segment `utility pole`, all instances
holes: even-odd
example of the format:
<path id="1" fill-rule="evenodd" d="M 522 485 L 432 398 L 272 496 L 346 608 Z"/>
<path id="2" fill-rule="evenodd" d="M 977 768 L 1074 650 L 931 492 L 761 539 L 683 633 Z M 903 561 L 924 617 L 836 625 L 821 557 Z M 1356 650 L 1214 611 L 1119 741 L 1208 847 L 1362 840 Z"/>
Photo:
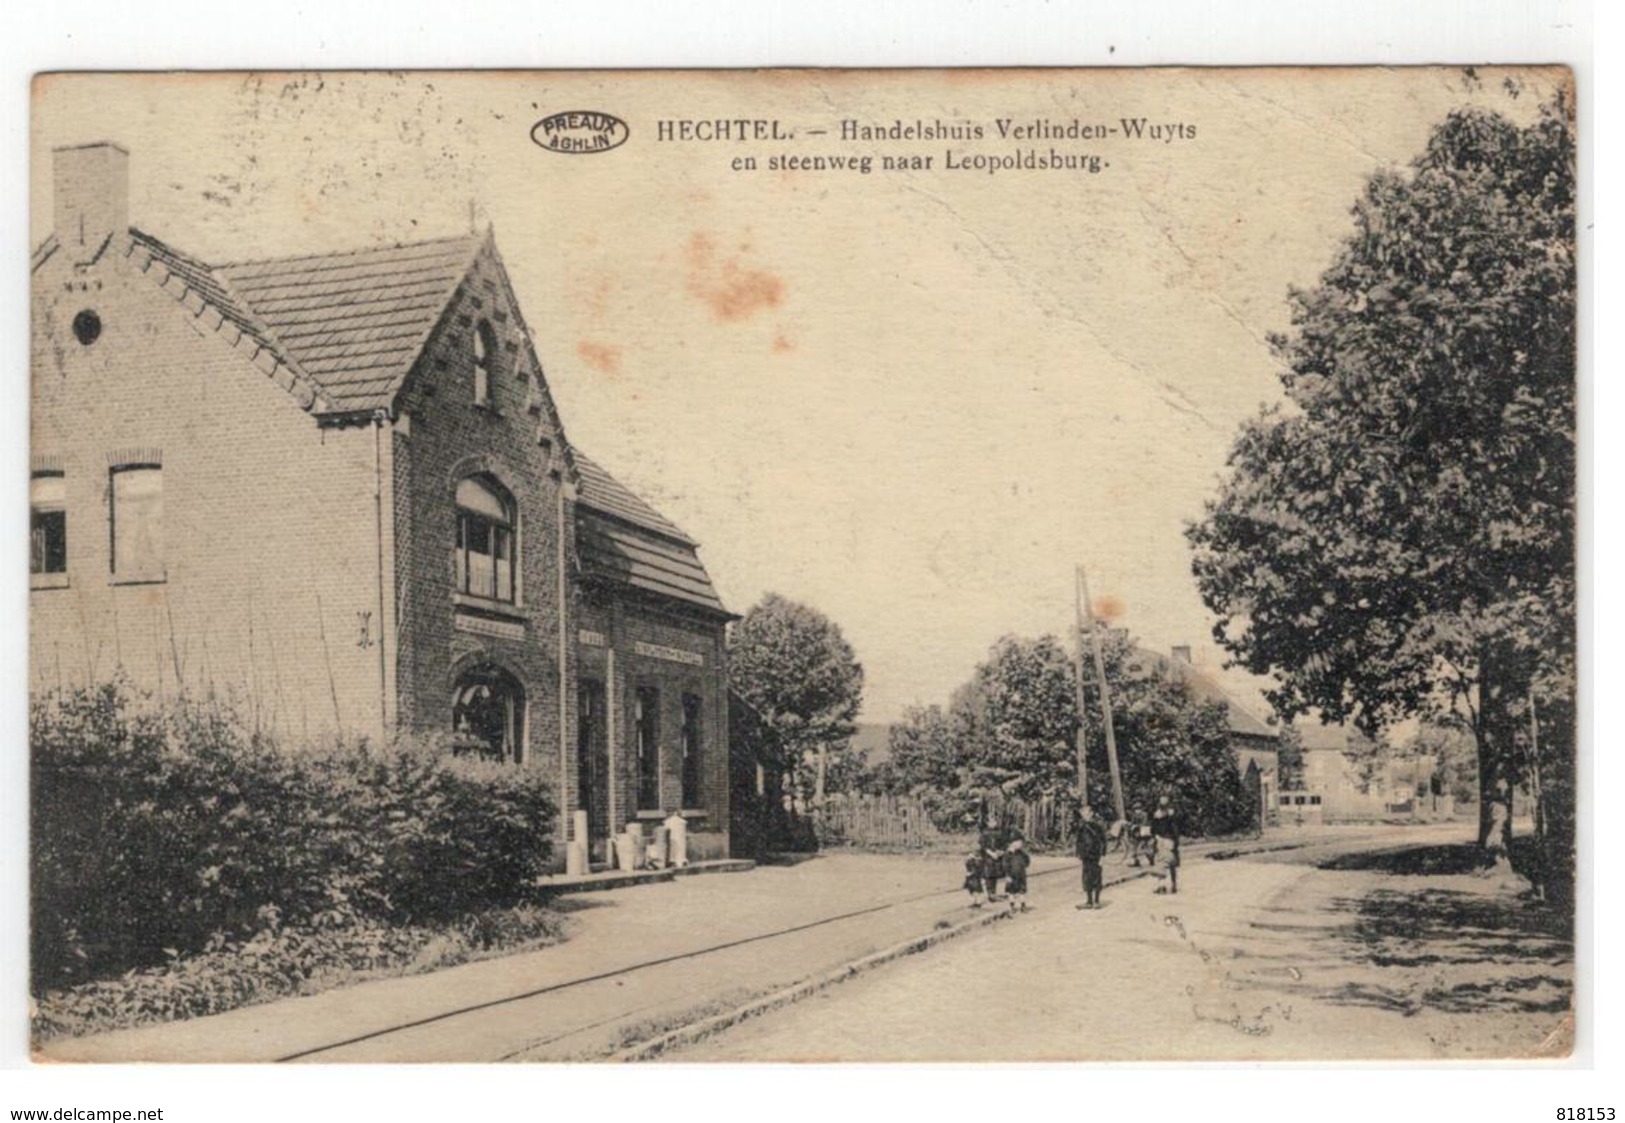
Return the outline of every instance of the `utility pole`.
<path id="1" fill-rule="evenodd" d="M 1080 807 L 1088 802 L 1087 773 L 1087 722 L 1085 689 L 1084 618 L 1084 595 L 1082 591 L 1082 567 L 1075 567 L 1074 591 L 1075 595 L 1075 699 L 1077 714 L 1075 741 Z"/>
<path id="2" fill-rule="evenodd" d="M 1099 627 L 1092 610 L 1085 569 L 1079 564 L 1076 569 L 1079 598 L 1092 642 L 1094 666 L 1100 690 L 1106 743 L 1115 814 L 1118 821 L 1127 820 L 1115 739 L 1113 716 Z"/>

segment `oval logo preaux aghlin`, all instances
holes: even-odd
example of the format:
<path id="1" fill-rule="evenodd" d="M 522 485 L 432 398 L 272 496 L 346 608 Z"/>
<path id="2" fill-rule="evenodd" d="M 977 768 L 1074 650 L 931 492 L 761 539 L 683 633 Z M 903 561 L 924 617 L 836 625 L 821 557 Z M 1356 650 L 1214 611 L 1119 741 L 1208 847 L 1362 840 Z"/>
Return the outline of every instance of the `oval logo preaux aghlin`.
<path id="1" fill-rule="evenodd" d="M 592 154 L 611 150 L 625 143 L 629 136 L 629 129 L 626 123 L 614 115 L 593 111 L 563 111 L 541 119 L 532 127 L 531 136 L 535 143 L 548 151 L 569 154 Z"/>

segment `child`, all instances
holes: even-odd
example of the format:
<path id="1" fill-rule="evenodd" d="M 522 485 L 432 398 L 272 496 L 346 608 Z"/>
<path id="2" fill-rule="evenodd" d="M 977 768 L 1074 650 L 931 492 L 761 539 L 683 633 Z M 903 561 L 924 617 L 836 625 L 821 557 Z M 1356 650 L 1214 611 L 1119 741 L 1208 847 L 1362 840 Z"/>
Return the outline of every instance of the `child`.
<path id="1" fill-rule="evenodd" d="M 1009 837 L 996 817 L 980 832 L 979 845 L 983 854 L 981 875 L 989 903 L 999 899 L 999 882 L 1005 876 L 1004 859 Z"/>
<path id="2" fill-rule="evenodd" d="M 1027 871 L 1030 864 L 1030 856 L 1025 850 L 1023 840 L 1018 837 L 1011 841 L 1004 860 L 1007 891 L 1009 897 L 1011 913 L 1028 911 L 1029 907 L 1026 900 L 1027 882 Z"/>
<path id="3" fill-rule="evenodd" d="M 1180 818 L 1177 810 L 1172 804 L 1169 796 L 1162 795 L 1152 818 L 1155 838 L 1160 844 L 1165 844 L 1164 861 L 1165 872 L 1155 875 L 1167 880 L 1168 884 L 1155 890 L 1156 893 L 1178 894 L 1178 873 L 1180 865 Z"/>
<path id="4" fill-rule="evenodd" d="M 971 909 L 980 909 L 983 905 L 984 886 L 982 873 L 985 861 L 984 857 L 980 850 L 974 850 L 965 860 L 965 875 L 962 887 L 971 895 Z"/>
<path id="5" fill-rule="evenodd" d="M 1082 878 L 1085 901 L 1076 907 L 1083 909 L 1097 909 L 1101 907 L 1100 897 L 1103 883 L 1101 863 L 1107 844 L 1105 830 L 1089 805 L 1084 804 L 1080 810 L 1075 850 L 1082 864 Z"/>
<path id="6" fill-rule="evenodd" d="M 1138 806 L 1133 809 L 1129 827 L 1133 833 L 1130 852 L 1134 868 L 1140 867 L 1142 854 L 1147 858 L 1147 864 L 1155 866 L 1157 842 L 1152 825 L 1143 808 Z"/>

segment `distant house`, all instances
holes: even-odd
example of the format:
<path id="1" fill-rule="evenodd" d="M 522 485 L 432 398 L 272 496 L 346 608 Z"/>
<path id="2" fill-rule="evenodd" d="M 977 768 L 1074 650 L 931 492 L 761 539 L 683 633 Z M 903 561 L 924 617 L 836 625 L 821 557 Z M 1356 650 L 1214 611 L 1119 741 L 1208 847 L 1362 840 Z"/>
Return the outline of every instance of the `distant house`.
<path id="1" fill-rule="evenodd" d="M 1276 807 L 1279 788 L 1279 735 L 1239 702 L 1210 675 L 1192 662 L 1190 646 L 1174 646 L 1168 655 L 1139 648 L 1133 649 L 1130 656 L 1132 664 L 1185 684 L 1197 700 L 1224 705 L 1227 719 L 1227 735 L 1238 769 L 1255 793 L 1261 814 L 1268 818 L 1270 808 Z"/>
<path id="2" fill-rule="evenodd" d="M 492 234 L 226 264 L 208 263 L 128 224 L 127 152 L 105 142 L 55 153 L 54 229 L 32 258 L 31 656 L 35 687 L 67 686 L 124 674 L 153 692 L 229 695 L 255 724 L 296 742 L 341 733 L 387 739 L 397 731 L 445 734 L 463 749 L 547 773 L 558 785 L 558 843 L 579 838 L 602 863 L 608 838 L 630 820 L 658 820 L 679 804 L 693 821 L 689 853 L 699 859 L 727 854 L 729 822 L 728 703 L 723 607 L 690 538 L 569 441 Z"/>
<path id="3" fill-rule="evenodd" d="M 1296 726 L 1302 744 L 1303 770 L 1301 790 L 1280 793 L 1281 815 L 1319 822 L 1372 820 L 1400 818 L 1430 819 L 1449 818 L 1455 813 L 1452 798 L 1434 782 L 1438 763 L 1429 755 L 1378 758 L 1363 772 L 1351 750 L 1358 733 L 1344 725 L 1307 721 Z"/>

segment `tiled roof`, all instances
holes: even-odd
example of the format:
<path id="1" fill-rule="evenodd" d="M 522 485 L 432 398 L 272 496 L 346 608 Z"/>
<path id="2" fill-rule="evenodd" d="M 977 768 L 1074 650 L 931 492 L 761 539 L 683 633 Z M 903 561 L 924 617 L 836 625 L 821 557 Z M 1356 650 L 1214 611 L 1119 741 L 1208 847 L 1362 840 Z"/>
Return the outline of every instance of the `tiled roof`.
<path id="1" fill-rule="evenodd" d="M 387 408 L 484 240 L 478 236 L 463 236 L 381 248 L 221 265 L 217 271 L 323 389 L 335 412 Z"/>
<path id="2" fill-rule="evenodd" d="M 1135 648 L 1139 660 L 1149 660 L 1163 676 L 1176 676 L 1188 686 L 1196 697 L 1202 701 L 1221 703 L 1227 708 L 1227 728 L 1234 735 L 1275 739 L 1279 734 L 1242 706 L 1222 687 L 1199 668 L 1188 662 L 1141 648 Z"/>
<path id="3" fill-rule="evenodd" d="M 273 354 L 280 362 L 294 370 L 300 370 L 300 366 L 225 280 L 206 264 L 144 232 L 132 227 L 129 233 L 133 248 L 144 252 L 156 263 L 162 266 L 210 305 L 242 333 Z"/>
<path id="4" fill-rule="evenodd" d="M 576 464 L 581 481 L 578 497 L 577 545 L 584 576 L 678 600 L 722 615 L 727 613 L 697 554 L 696 544 L 677 528 L 577 449 Z"/>
<path id="5" fill-rule="evenodd" d="M 1205 701 L 1223 703 L 1227 708 L 1229 732 L 1239 735 L 1273 739 L 1279 736 L 1276 732 L 1238 703 L 1230 694 L 1200 671 L 1189 667 L 1185 680 L 1197 697 Z"/>
<path id="6" fill-rule="evenodd" d="M 655 510 L 577 448 L 573 452 L 580 481 L 579 502 L 583 505 L 692 547 L 696 545 L 683 531 Z"/>
<path id="7" fill-rule="evenodd" d="M 578 509 L 578 551 L 585 576 L 693 604 L 720 614 L 726 611 L 694 549 L 604 517 L 586 508 Z"/>

